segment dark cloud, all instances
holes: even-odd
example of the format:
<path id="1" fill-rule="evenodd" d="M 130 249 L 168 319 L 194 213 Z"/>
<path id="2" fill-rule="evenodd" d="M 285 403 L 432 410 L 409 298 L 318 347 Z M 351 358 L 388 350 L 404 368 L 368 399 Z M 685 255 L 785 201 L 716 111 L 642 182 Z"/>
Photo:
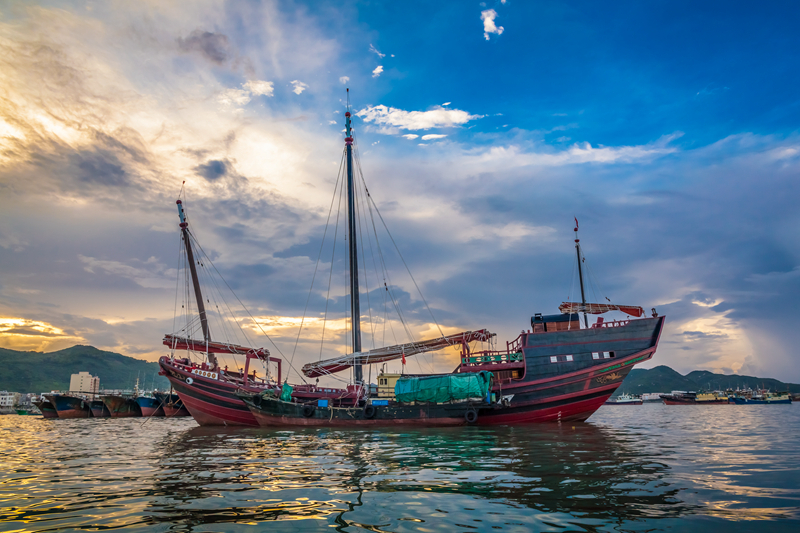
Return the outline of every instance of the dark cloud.
<path id="1" fill-rule="evenodd" d="M 228 174 L 229 170 L 229 163 L 225 160 L 211 160 L 203 164 L 199 165 L 193 169 L 201 176 L 210 181 L 216 180 Z"/>
<path id="2" fill-rule="evenodd" d="M 186 38 L 178 38 L 177 40 L 180 50 L 187 53 L 193 52 L 199 54 L 206 59 L 220 66 L 230 59 L 231 55 L 229 40 L 227 36 L 223 34 L 196 29 Z"/>
<path id="3" fill-rule="evenodd" d="M 104 150 L 94 150 L 90 151 L 81 151 L 74 154 L 71 159 L 74 166 L 78 169 L 77 178 L 83 182 L 97 183 L 112 186 L 122 186 L 128 184 L 128 176 L 119 160 L 114 153 Z"/>

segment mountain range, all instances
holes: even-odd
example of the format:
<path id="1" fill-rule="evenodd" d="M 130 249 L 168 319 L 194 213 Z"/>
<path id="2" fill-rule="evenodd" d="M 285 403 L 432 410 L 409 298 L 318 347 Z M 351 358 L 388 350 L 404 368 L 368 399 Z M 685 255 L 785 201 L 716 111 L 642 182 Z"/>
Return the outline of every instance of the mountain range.
<path id="1" fill-rule="evenodd" d="M 159 368 L 158 364 L 108 351 L 103 351 L 91 346 L 77 345 L 70 348 L 48 353 L 29 351 L 19 351 L 0 348 L 0 390 L 25 393 L 39 393 L 54 390 L 67 391 L 69 387 L 71 375 L 84 371 L 100 378 L 100 389 L 133 389 L 138 377 L 141 389 L 169 389 L 169 382 L 165 377 L 157 375 Z"/>
<path id="2" fill-rule="evenodd" d="M 742 389 L 768 389 L 772 391 L 786 391 L 794 393 L 800 393 L 800 385 L 782 382 L 776 379 L 747 376 L 735 374 L 731 375 L 716 374 L 708 371 L 698 370 L 682 375 L 668 366 L 662 365 L 649 369 L 642 369 L 636 368 L 632 370 L 615 393 L 614 397 L 621 394 L 666 393 L 676 390 L 688 391 Z"/>

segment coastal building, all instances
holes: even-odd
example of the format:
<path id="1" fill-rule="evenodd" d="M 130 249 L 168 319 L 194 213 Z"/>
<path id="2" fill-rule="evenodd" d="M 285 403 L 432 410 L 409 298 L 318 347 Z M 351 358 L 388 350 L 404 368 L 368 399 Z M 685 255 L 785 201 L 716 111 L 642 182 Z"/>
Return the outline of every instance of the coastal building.
<path id="1" fill-rule="evenodd" d="M 12 412 L 16 404 L 19 397 L 20 397 L 20 393 L 3 391 L 0 391 L 0 414 L 4 414 Z"/>
<path id="2" fill-rule="evenodd" d="M 69 392 L 74 393 L 90 394 L 95 395 L 99 393 L 99 378 L 92 376 L 87 372 L 80 372 L 77 374 L 72 374 L 70 380 L 70 385 Z"/>

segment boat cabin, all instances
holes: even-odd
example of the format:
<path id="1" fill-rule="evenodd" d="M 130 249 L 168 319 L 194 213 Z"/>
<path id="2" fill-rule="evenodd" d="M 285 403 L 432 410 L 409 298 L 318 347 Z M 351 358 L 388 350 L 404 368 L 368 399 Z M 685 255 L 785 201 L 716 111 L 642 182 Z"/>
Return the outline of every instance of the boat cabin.
<path id="1" fill-rule="evenodd" d="M 580 329 L 579 313 L 565 313 L 553 315 L 543 315 L 537 312 L 531 319 L 532 333 L 560 331 L 565 330 L 576 330 Z"/>

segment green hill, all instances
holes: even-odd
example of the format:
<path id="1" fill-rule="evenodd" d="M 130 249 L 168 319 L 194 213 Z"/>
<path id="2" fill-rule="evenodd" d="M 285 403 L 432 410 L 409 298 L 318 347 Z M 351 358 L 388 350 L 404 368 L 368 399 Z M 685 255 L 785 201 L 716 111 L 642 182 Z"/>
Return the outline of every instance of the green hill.
<path id="1" fill-rule="evenodd" d="M 99 377 L 101 389 L 132 389 L 138 376 L 140 380 L 140 387 L 149 389 L 153 387 L 153 381 L 155 376 L 155 387 L 162 389 L 169 388 L 169 383 L 165 377 L 157 375 L 159 368 L 157 363 L 153 363 L 111 352 L 99 350 L 91 346 L 76 345 L 70 348 L 50 353 L 16 351 L 8 349 L 0 348 L 0 389 L 9 391 L 27 393 L 32 392 L 36 393 L 54 390 L 68 390 L 71 375 L 83 371 Z"/>
<path id="2" fill-rule="evenodd" d="M 771 378 L 761 378 L 749 376 L 716 374 L 708 371 L 692 371 L 684 376 L 667 366 L 662 365 L 651 369 L 633 369 L 616 392 L 615 396 L 625 393 L 629 394 L 656 393 L 667 393 L 673 390 L 696 391 L 705 390 L 752 389 L 760 389 L 764 388 L 774 391 L 786 391 L 794 393 L 800 393 L 800 385 L 782 382 Z"/>

